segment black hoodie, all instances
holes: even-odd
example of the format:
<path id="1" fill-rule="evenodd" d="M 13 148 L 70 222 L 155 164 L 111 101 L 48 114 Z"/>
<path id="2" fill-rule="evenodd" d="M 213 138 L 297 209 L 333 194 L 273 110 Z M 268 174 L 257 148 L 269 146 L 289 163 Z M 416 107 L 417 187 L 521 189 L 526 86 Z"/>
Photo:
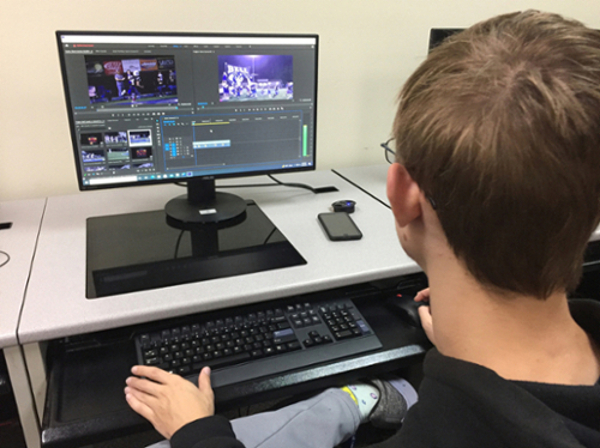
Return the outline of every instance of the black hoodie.
<path id="1" fill-rule="evenodd" d="M 419 402 L 411 408 L 402 427 L 395 435 L 375 447 L 380 448 L 407 448 L 411 447 L 450 448 L 494 448 L 498 447 L 525 448 L 600 448 L 600 382 L 593 386 L 572 386 L 505 380 L 491 370 L 479 365 L 448 357 L 432 348 L 424 360 L 424 378 L 419 389 Z M 171 439 L 172 448 L 240 448 L 244 445 L 236 440 L 229 422 L 219 415 L 192 422 L 180 429 Z M 588 300 L 577 300 L 570 303 L 571 313 L 580 326 L 600 345 L 600 302 Z"/>

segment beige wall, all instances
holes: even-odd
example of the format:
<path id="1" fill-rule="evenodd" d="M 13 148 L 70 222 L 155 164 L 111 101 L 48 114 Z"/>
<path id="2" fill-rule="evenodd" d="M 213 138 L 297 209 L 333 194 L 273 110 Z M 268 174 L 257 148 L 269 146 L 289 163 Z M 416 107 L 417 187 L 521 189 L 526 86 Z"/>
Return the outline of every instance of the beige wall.
<path id="1" fill-rule="evenodd" d="M 395 97 L 401 84 L 426 54 L 429 27 L 463 27 L 498 13 L 530 8 L 554 11 L 582 21 L 592 27 L 600 27 L 600 2 L 596 0 L 496 1 L 448 0 L 119 0 L 0 0 L 0 200 L 7 200 L 58 195 L 77 192 L 77 186 L 54 32 L 58 30 L 112 30 L 258 32 L 317 32 L 321 37 L 317 151 L 319 169 L 382 162 L 384 157 L 378 144 L 388 136 L 393 115 Z"/>

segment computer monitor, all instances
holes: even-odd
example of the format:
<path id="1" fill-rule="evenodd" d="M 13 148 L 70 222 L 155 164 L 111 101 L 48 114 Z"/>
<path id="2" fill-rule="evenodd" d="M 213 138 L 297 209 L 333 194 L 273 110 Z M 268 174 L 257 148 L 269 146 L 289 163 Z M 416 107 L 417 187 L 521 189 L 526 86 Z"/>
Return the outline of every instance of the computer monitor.
<path id="1" fill-rule="evenodd" d="M 57 38 L 73 146 L 80 190 L 87 190 L 150 184 L 187 182 L 188 193 L 167 203 L 165 210 L 172 220 L 185 224 L 223 222 L 242 215 L 247 203 L 236 195 L 215 191 L 215 179 L 230 177 L 299 171 L 315 169 L 315 155 L 318 43 L 318 35 L 91 32 L 57 31 Z"/>
<path id="2" fill-rule="evenodd" d="M 428 52 L 430 52 L 439 45 L 447 38 L 464 30 L 464 28 L 432 28 L 430 31 L 428 46 Z"/>

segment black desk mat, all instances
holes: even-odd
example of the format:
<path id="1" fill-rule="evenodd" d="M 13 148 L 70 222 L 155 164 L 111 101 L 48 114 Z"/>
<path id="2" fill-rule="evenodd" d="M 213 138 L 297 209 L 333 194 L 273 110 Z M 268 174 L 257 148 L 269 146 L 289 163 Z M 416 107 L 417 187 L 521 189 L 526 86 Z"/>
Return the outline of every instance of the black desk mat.
<path id="1" fill-rule="evenodd" d="M 164 210 L 127 214 L 95 217 L 87 219 L 87 230 L 86 297 L 91 299 L 182 284 L 307 264 L 303 258 L 253 201 L 248 201 L 246 212 L 239 219 L 221 224 L 200 224 L 193 230 L 182 230 L 169 226 Z"/>

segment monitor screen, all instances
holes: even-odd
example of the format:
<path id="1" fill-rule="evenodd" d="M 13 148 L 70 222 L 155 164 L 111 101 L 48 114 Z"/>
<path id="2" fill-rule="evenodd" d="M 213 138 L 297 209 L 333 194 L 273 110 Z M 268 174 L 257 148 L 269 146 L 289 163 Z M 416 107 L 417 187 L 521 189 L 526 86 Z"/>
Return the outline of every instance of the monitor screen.
<path id="1" fill-rule="evenodd" d="M 464 28 L 431 28 L 430 33 L 428 47 L 428 52 L 430 52 L 439 45 L 447 38 L 464 30 Z"/>
<path id="2" fill-rule="evenodd" d="M 170 182 L 182 182 L 214 190 L 214 178 L 308 170 L 315 169 L 315 154 L 318 35 L 282 35 L 85 32 L 58 31 L 57 38 L 79 184 L 81 190 Z"/>

